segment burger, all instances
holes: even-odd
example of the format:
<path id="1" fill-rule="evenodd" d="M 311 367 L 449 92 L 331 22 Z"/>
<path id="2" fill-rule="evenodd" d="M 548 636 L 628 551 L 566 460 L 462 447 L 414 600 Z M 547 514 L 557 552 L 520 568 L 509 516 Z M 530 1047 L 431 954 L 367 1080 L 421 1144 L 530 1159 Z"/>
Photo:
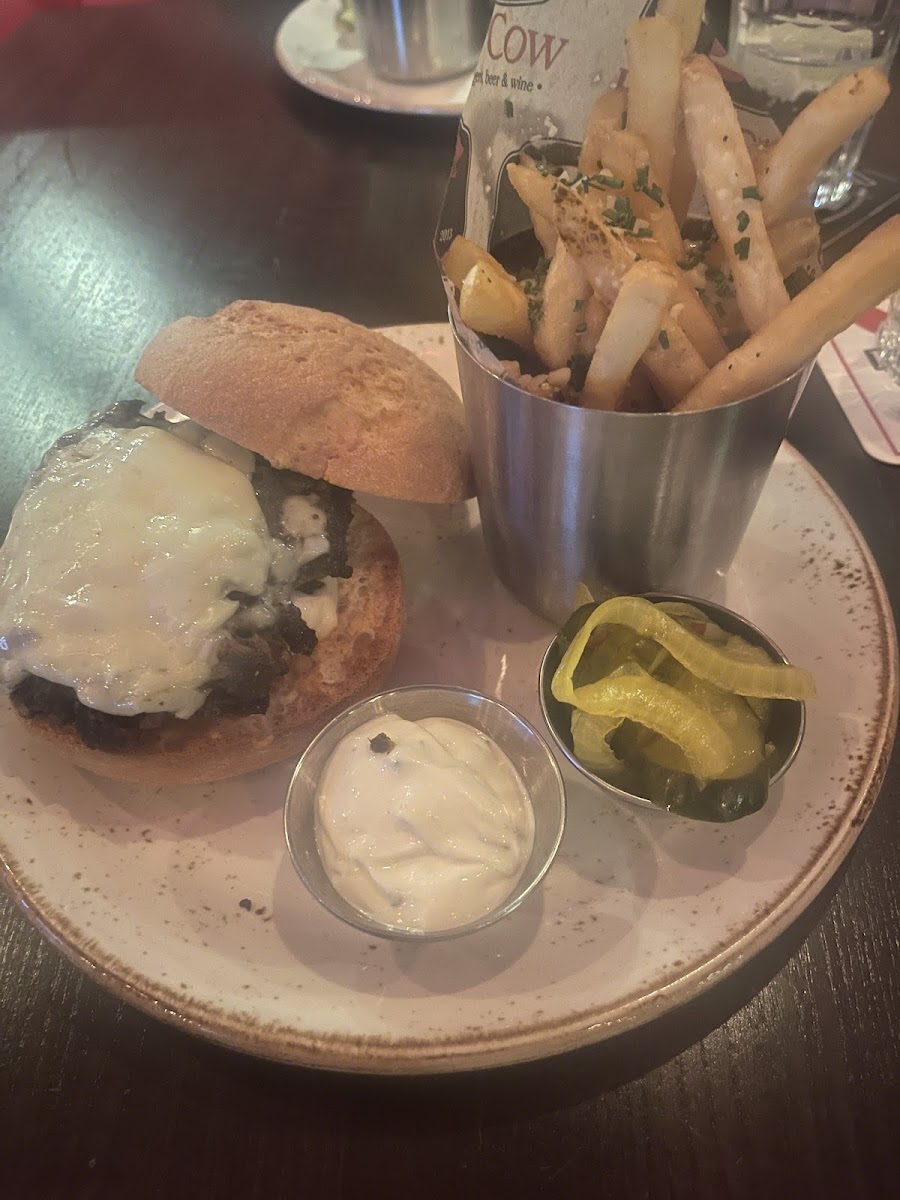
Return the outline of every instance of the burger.
<path id="1" fill-rule="evenodd" d="M 21 721 L 76 764 L 109 778 L 160 785 L 217 780 L 241 774 L 300 752 L 316 725 L 344 703 L 375 689 L 395 659 L 404 624 L 402 575 L 396 548 L 380 523 L 353 500 L 354 489 L 405 500 L 448 504 L 473 494 L 462 407 L 452 390 L 419 359 L 382 336 L 334 315 L 287 305 L 242 300 L 207 318 L 186 317 L 163 329 L 145 349 L 134 376 L 156 399 L 119 402 L 61 437 L 47 452 L 15 508 L 0 556 L 0 684 Z"/>

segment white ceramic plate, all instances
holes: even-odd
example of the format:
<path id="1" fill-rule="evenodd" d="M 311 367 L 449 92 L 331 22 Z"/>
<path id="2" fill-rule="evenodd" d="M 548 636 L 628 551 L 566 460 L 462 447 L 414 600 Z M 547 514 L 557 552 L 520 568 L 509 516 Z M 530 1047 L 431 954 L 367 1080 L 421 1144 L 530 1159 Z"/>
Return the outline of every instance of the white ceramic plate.
<path id="1" fill-rule="evenodd" d="M 385 112 L 455 117 L 460 115 L 471 86 L 472 72 L 447 80 L 424 84 L 400 84 L 381 79 L 371 71 L 355 35 L 340 31 L 335 20 L 339 6 L 336 0 L 305 0 L 284 19 L 277 33 L 274 47 L 277 60 L 284 71 L 297 82 L 325 97 L 343 103 Z"/>
<path id="2" fill-rule="evenodd" d="M 6 881 L 27 915 L 72 959 L 140 1008 L 220 1042 L 275 1059 L 342 1070 L 394 1072 L 450 1071 L 533 1058 L 596 1041 L 646 1021 L 695 995 L 774 938 L 819 891 L 851 847 L 873 803 L 889 756 L 897 709 L 896 637 L 882 582 L 859 533 L 831 491 L 796 453 L 783 449 L 721 598 L 767 631 L 794 661 L 814 671 L 820 696 L 808 706 L 808 730 L 799 757 L 762 812 L 728 827 L 693 823 L 602 800 L 567 767 L 568 825 L 560 853 L 542 888 L 508 919 L 474 936 L 423 948 L 379 941 L 357 933 L 327 914 L 307 895 L 291 867 L 283 842 L 281 810 L 291 763 L 221 785 L 161 793 L 102 782 L 58 762 L 7 715 L 0 719 L 0 788 L 5 796 L 0 845 Z M 543 728 L 535 689 L 539 662 L 553 630 L 513 602 L 487 568 L 475 504 L 447 508 L 372 501 L 400 548 L 408 590 L 409 626 L 390 684 L 458 683 L 499 697 Z M 455 383 L 456 370 L 450 333 L 445 325 L 388 330 Z"/>

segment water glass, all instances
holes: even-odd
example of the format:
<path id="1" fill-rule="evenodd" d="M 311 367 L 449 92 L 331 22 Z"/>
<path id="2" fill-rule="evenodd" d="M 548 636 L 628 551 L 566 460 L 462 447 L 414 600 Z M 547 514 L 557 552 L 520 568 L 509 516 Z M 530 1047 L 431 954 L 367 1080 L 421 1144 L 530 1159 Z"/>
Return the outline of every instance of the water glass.
<path id="1" fill-rule="evenodd" d="M 887 315 L 879 328 L 876 345 L 876 354 L 883 369 L 889 371 L 895 381 L 900 385 L 900 292 L 896 292 L 891 299 Z"/>
<path id="2" fill-rule="evenodd" d="M 770 110 L 782 129 L 817 94 L 853 71 L 872 64 L 889 76 L 900 36 L 900 0 L 814 0 L 732 0 L 728 53 L 749 84 L 768 98 Z M 836 209 L 848 198 L 856 168 L 871 125 L 868 121 L 830 159 L 813 185 L 812 201 L 817 208 Z"/>

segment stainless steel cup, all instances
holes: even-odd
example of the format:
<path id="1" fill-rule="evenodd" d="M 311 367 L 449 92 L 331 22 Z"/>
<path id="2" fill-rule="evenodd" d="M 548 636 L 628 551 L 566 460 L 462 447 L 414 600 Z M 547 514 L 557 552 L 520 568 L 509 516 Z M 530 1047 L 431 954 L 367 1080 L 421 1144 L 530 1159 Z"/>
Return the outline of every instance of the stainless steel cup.
<path id="1" fill-rule="evenodd" d="M 595 595 L 665 591 L 704 596 L 731 565 L 812 365 L 780 384 L 746 400 L 701 412 L 678 414 L 642 414 L 587 410 L 540 398 L 498 378 L 479 363 L 457 336 L 456 352 L 472 450 L 484 537 L 491 562 L 502 583 L 529 609 L 559 624 L 574 608 L 576 585 L 583 580 Z"/>
<path id="2" fill-rule="evenodd" d="M 354 0 L 365 55 L 372 69 L 381 77 L 398 82 L 422 82 L 455 76 L 473 68 L 481 50 L 493 6 L 493 0 Z"/>

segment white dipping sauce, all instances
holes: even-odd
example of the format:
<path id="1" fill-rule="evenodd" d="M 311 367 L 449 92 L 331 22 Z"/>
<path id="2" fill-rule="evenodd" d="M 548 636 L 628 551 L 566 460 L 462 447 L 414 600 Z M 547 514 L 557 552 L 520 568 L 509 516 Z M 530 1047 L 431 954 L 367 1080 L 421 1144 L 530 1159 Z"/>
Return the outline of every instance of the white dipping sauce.
<path id="1" fill-rule="evenodd" d="M 324 771 L 316 798 L 316 839 L 323 865 L 337 891 L 354 907 L 385 924 L 407 930 L 442 931 L 475 921 L 501 905 L 512 892 L 530 857 L 534 839 L 534 818 L 527 792 L 511 762 L 492 740 L 468 724 L 445 718 L 429 718 L 414 722 L 389 714 L 366 723 L 339 742 Z M 385 752 L 376 752 L 370 743 L 383 734 L 394 744 Z"/>

